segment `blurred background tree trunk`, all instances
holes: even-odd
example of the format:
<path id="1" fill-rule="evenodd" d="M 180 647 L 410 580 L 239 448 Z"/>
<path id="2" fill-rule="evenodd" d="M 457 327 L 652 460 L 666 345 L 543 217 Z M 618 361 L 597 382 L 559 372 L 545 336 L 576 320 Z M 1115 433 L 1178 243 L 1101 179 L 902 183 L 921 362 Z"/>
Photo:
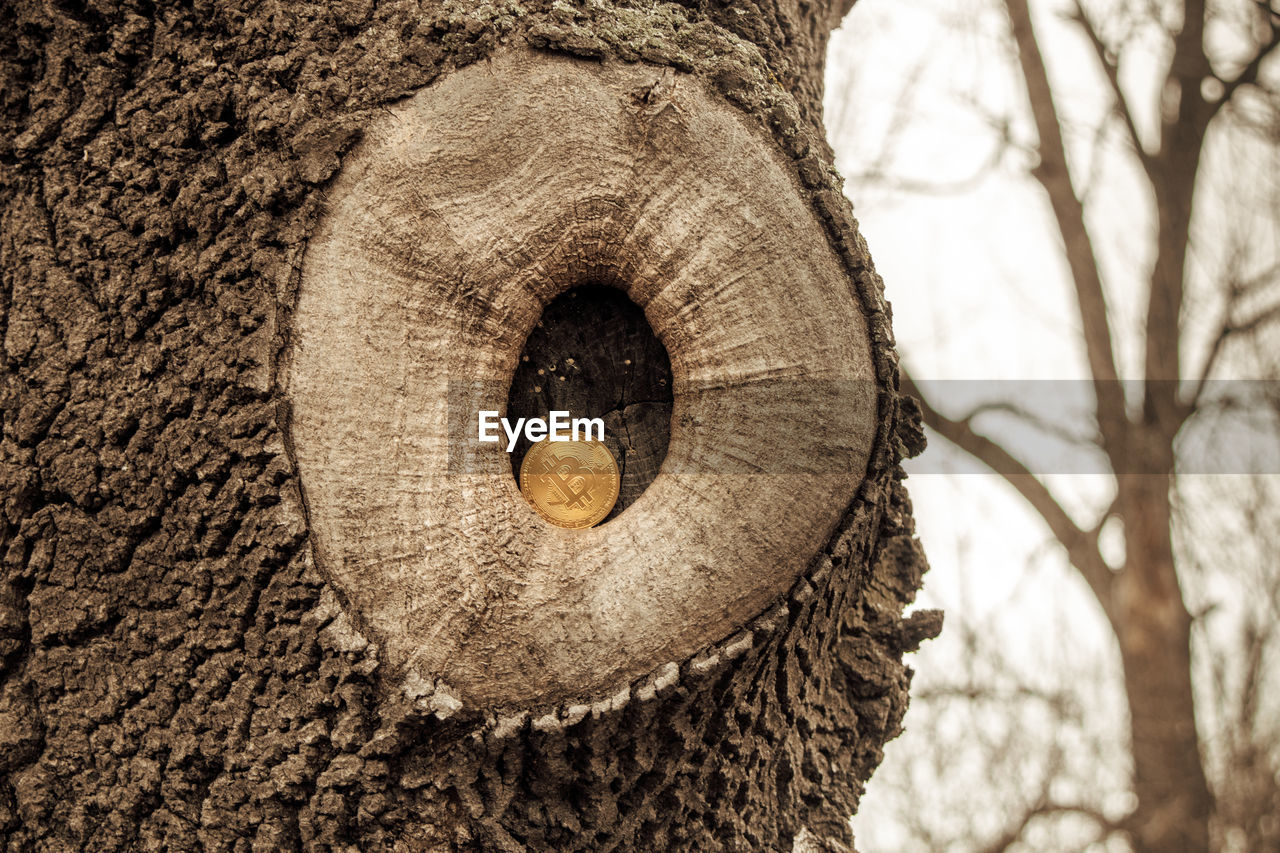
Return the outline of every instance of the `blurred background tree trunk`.
<path id="1" fill-rule="evenodd" d="M 888 200 L 923 194 L 940 204 L 1005 172 L 1022 172 L 1037 186 L 1048 213 L 1031 215 L 1022 233 L 996 232 L 995 251 L 1009 255 L 1002 265 L 1027 284 L 1021 299 L 1046 305 L 1059 274 L 1067 283 L 1071 316 L 1058 317 L 1068 342 L 1060 362 L 1091 389 L 1088 411 L 1074 421 L 1017 394 L 1030 383 L 988 383 L 983 403 L 965 403 L 947 382 L 927 382 L 928 345 L 903 338 L 926 425 L 1000 478 L 1035 514 L 1095 602 L 1119 658 L 1133 804 L 1102 804 L 1062 767 L 1048 771 L 1043 788 L 1007 794 L 1005 826 L 985 841 L 975 831 L 962 841 L 970 849 L 1045 848 L 1045 827 L 1066 816 L 1099 839 L 1125 840 L 1134 851 L 1272 849 L 1280 840 L 1280 828 L 1269 814 L 1276 801 L 1275 682 L 1265 672 L 1275 664 L 1276 573 L 1231 564 L 1240 540 L 1200 545 L 1223 548 L 1209 585 L 1189 531 L 1230 539 L 1235 534 L 1196 526 L 1187 492 L 1203 485 L 1196 474 L 1259 473 L 1263 479 L 1211 499 L 1217 509 L 1250 510 L 1249 496 L 1271 492 L 1278 467 L 1232 467 L 1229 438 L 1208 453 L 1194 443 L 1228 409 L 1258 416 L 1267 445 L 1275 442 L 1275 412 L 1244 377 L 1275 378 L 1273 346 L 1280 313 L 1276 206 L 1250 209 L 1244 196 L 1223 196 L 1224 173 L 1275 198 L 1274 152 L 1280 144 L 1279 10 L 1259 2 L 1092 3 L 1008 1 L 901 13 L 903 21 L 934 14 L 937 38 L 980 45 L 972 64 L 930 74 L 948 59 L 920 57 L 880 135 L 848 170 L 861 198 L 874 187 Z M 959 148 L 978 124 L 993 152 L 957 182 L 923 170 L 921 133 L 939 135 L 949 119 Z M 1094 450 L 1083 473 L 1107 474 L 1105 493 L 1083 502 L 1030 437 L 1062 434 Z M 1227 647 L 1196 630 L 1224 578 L 1234 578 L 1236 601 L 1248 603 Z M 1031 230 L 1042 227 L 1061 254 L 1029 263 L 1021 252 Z M 1262 528 L 1241 534 L 1260 562 L 1274 563 L 1280 544 Z M 849 24 L 891 30 L 890 13 L 868 3 Z M 1228 655 L 1233 673 L 1229 695 L 1213 689 L 1215 655 Z M 971 119 L 921 118 L 931 108 L 943 115 L 950 85 Z M 953 265 L 942 265 L 956 299 L 975 300 Z M 942 303 L 944 335 L 961 338 L 968 327 Z M 1038 344 L 1016 328 L 999 343 L 1013 351 Z M 964 836 L 915 834 L 924 850 Z M 1085 835 L 1059 835 L 1049 846 L 1074 850 Z M 855 94 L 837 95 L 835 111 L 847 97 L 851 114 L 866 115 Z M 1065 715 L 1062 696 L 1039 696 L 1045 707 Z M 883 242 L 874 214 L 863 212 L 864 225 Z M 1222 746 L 1233 740 L 1252 747 L 1230 756 Z M 1001 713 L 988 696 L 982 713 L 994 718 Z M 991 642 L 976 642 L 972 651 L 998 652 Z M 841 121 L 835 119 L 833 137 L 841 150 Z"/>

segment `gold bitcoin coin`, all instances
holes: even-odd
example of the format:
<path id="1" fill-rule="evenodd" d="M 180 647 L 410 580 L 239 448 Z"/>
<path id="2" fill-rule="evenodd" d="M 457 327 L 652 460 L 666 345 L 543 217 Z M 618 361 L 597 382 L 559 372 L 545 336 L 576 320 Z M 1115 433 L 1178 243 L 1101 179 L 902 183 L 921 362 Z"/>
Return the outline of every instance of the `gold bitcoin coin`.
<path id="1" fill-rule="evenodd" d="M 519 482 L 523 495 L 543 518 L 557 526 L 577 529 L 593 527 L 608 515 L 618 498 L 620 481 L 618 464 L 609 450 L 602 442 L 591 440 L 555 441 L 543 440 L 533 445 L 521 464 Z"/>

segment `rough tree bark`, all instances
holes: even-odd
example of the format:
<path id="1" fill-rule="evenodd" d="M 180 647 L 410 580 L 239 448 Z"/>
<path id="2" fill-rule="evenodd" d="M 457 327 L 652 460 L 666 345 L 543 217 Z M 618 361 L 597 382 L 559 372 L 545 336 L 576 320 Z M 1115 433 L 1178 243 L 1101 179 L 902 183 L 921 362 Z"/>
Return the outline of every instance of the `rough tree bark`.
<path id="1" fill-rule="evenodd" d="M 901 656 L 940 627 L 937 613 L 902 618 L 924 571 L 897 462 L 922 444 L 917 415 L 901 400 L 886 303 L 824 145 L 819 106 L 826 36 L 847 8 L 779 0 L 752 5 L 511 2 L 468 5 L 403 2 L 291 4 L 10 3 L 3 8 L 1 327 L 4 372 L 0 488 L 0 832 L 9 850 L 838 850 L 851 843 L 846 819 L 905 711 L 910 674 Z M 352 535 L 341 519 L 362 496 L 325 493 L 326 445 L 337 423 L 317 414 L 315 342 L 335 327 L 312 324 L 321 288 L 307 272 L 365 167 L 376 173 L 389 122 L 460 80 L 545 67 L 604 81 L 623 124 L 650 115 L 678 134 L 709 120 L 733 129 L 763 165 L 757 179 L 802 213 L 787 221 L 815 283 L 769 278 L 777 248 L 727 241 L 708 250 L 761 261 L 741 275 L 761 293 L 714 281 L 686 289 L 684 305 L 756 317 L 772 310 L 809 336 L 788 345 L 864 360 L 870 401 L 858 435 L 823 439 L 861 467 L 833 479 L 821 502 L 774 495 L 772 519 L 716 499 L 706 519 L 694 507 L 653 513 L 678 542 L 690 522 L 719 533 L 708 554 L 749 554 L 746 564 L 714 563 L 693 598 L 679 549 L 645 569 L 649 595 L 668 577 L 681 592 L 628 642 L 626 615 L 582 643 L 559 643 L 518 582 L 453 621 L 447 574 L 492 580 L 486 565 L 534 578 L 543 547 L 493 541 L 499 534 L 546 535 L 521 520 L 429 517 L 450 562 L 426 558 L 402 589 L 426 595 L 410 607 L 358 572 L 362 549 L 390 555 L 387 522 Z M 511 307 L 510 322 L 468 330 L 502 370 L 467 376 L 505 397 L 520 348 L 542 305 L 573 284 L 613 284 L 640 304 L 672 358 L 671 459 L 705 445 L 688 383 L 708 345 L 719 327 L 669 315 L 643 288 L 675 273 L 590 265 L 608 241 L 572 233 L 582 266 L 551 268 L 537 300 Z M 417 316 L 494 321 L 496 293 L 460 276 Z M 615 537 L 679 478 L 664 468 L 640 500 L 593 533 L 603 551 L 622 549 Z M 835 328 L 840 308 L 801 313 L 778 294 L 848 306 L 854 320 Z M 417 343 L 404 329 L 403 348 L 371 338 L 369 351 L 409 359 Z M 575 604 L 561 577 L 544 583 L 549 607 Z M 600 576 L 623 577 L 639 560 L 623 552 Z M 422 259 L 411 252 L 386 264 L 412 273 Z M 439 200 L 403 198 L 410 219 Z M 384 414 L 374 408 L 347 418 L 356 430 Z M 744 216 L 728 195 L 717 210 L 727 220 Z M 754 342 L 742 331 L 723 349 L 749 351 Z M 734 230 L 712 221 L 685 236 Z M 697 164 L 671 160 L 676 173 L 698 174 Z M 515 272 L 530 259 L 496 254 Z M 749 510 L 762 502 L 738 486 Z M 503 499 L 480 492 L 480 509 Z"/>

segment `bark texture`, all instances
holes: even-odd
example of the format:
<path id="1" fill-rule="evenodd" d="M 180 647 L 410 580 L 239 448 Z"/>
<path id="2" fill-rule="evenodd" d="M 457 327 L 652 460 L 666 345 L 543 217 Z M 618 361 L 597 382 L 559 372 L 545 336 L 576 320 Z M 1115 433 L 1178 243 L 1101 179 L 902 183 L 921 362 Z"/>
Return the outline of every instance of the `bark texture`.
<path id="1" fill-rule="evenodd" d="M 2 14 L 0 332 L 3 336 L 0 551 L 0 834 L 9 850 L 776 850 L 848 843 L 846 818 L 904 712 L 909 675 L 900 655 L 937 630 L 936 615 L 901 618 L 924 569 L 896 465 L 922 439 L 895 392 L 897 367 L 880 286 L 834 178 L 820 131 L 821 54 L 841 10 L 766 3 L 752 6 L 348 3 L 6 5 Z M 501 714 L 458 703 L 432 685 L 394 681 L 311 556 L 307 518 L 286 443 L 289 416 L 275 374 L 302 253 L 343 154 L 380 110 L 448 71 L 484 58 L 504 42 L 606 62 L 644 62 L 695 75 L 767 133 L 785 154 L 857 291 L 870 332 L 880 415 L 866 478 L 835 532 L 794 587 L 738 633 L 598 698 Z"/>

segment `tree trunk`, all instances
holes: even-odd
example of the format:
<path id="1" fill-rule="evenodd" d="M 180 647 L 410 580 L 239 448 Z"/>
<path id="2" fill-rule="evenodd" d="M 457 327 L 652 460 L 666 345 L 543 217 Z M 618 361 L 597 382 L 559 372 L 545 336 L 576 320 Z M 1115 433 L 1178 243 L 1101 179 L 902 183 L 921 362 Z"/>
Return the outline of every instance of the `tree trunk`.
<path id="1" fill-rule="evenodd" d="M 1134 762 L 1133 781 L 1138 804 L 1131 817 L 1130 838 L 1137 853 L 1173 850 L 1208 851 L 1212 804 L 1203 769 L 1191 681 L 1191 624 L 1175 571 L 1171 535 L 1170 476 L 1142 473 L 1117 476 L 1122 516 L 1126 521 L 1126 565 L 1117 589 L 1116 634 L 1124 672 Z M 1173 457 L 1166 448 L 1166 463 Z"/>
<path id="2" fill-rule="evenodd" d="M 937 613 L 902 618 L 925 571 L 897 462 L 922 444 L 918 416 L 902 402 L 882 289 L 832 171 L 819 117 L 826 36 L 847 9 L 778 0 L 747 7 L 511 2 L 462 8 L 449 4 L 7 4 L 3 13 L 2 185 L 3 442 L 0 457 L 0 833 L 10 850 L 837 850 L 850 843 L 847 820 L 905 709 L 910 675 L 901 655 L 941 627 Z M 635 458 L 667 454 L 661 474 L 632 488 L 632 505 L 584 539 L 554 539 L 509 501 L 510 460 L 491 454 L 453 480 L 443 467 L 363 477 L 419 439 L 414 413 L 439 411 L 453 387 L 420 398 L 379 385 L 397 368 L 415 382 L 427 356 L 504 400 L 521 398 L 537 373 L 510 376 L 543 303 L 581 284 L 614 285 L 639 304 L 671 357 L 670 449 L 662 416 L 644 418 Z M 496 88 L 484 74 L 530 96 L 529 117 L 560 109 L 566 139 L 610 139 L 635 180 L 609 203 L 617 210 L 657 209 L 671 175 L 720 187 L 678 247 L 657 239 L 616 252 L 586 193 L 564 232 L 531 232 L 509 244 L 467 223 L 435 232 L 444 201 L 493 190 L 401 175 L 416 194 L 388 190 L 387 141 L 400 131 L 412 158 L 445 136 L 477 156 L 516 103 L 452 96 Z M 749 423 L 724 355 L 757 346 L 754 329 L 797 376 L 852 388 L 848 413 L 817 393 L 771 410 L 788 429 L 745 428 L 748 439 L 806 446 L 805 468 L 743 474 L 681 505 L 669 497 L 685 462 L 739 434 L 712 426 L 711 393 L 729 425 Z M 542 176 L 561 187 L 519 218 L 510 214 L 546 187 L 519 181 L 490 209 L 513 229 L 578 192 L 568 164 Z M 405 217 L 359 233 L 338 227 L 360 209 L 365 176 Z M 403 252 L 330 287 L 354 240 Z M 622 532 L 669 531 L 657 560 L 625 548 Z M 667 288 L 701 250 L 723 278 Z M 817 449 L 791 412 L 838 414 L 849 436 L 816 422 Z M 596 609 L 580 604 L 599 577 L 633 584 Z M 439 326 L 494 362 L 463 358 L 470 350 L 419 346 Z M 467 271 L 395 292 L 378 283 L 428 270 Z M 501 314 L 500 289 L 524 274 L 532 297 Z M 687 192 L 648 233 L 694 212 Z M 433 504 L 439 489 L 460 489 L 455 510 Z M 595 572 L 568 578 L 548 553 Z M 370 384 L 353 383 L 337 364 L 366 370 Z M 457 242 L 482 232 L 494 237 L 482 248 Z M 386 407 L 352 408 L 366 391 Z M 581 175 L 610 174 L 602 159 Z"/>

